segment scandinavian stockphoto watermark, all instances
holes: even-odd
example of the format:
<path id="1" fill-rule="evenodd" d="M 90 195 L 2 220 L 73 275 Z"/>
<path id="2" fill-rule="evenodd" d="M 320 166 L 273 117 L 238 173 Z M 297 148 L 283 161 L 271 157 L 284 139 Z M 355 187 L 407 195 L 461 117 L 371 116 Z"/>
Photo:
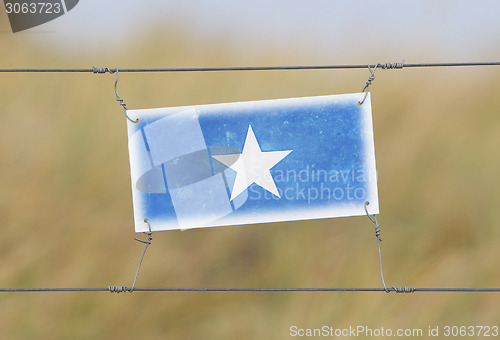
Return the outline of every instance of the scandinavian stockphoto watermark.
<path id="1" fill-rule="evenodd" d="M 74 8 L 78 4 L 79 0 L 46 0 L 40 1 L 18 0 L 4 0 L 5 10 L 8 16 L 13 33 L 29 29 L 43 24 L 53 20 L 65 14 Z"/>
<path id="2" fill-rule="evenodd" d="M 312 166 L 307 165 L 306 167 L 300 170 L 279 170 L 273 171 L 274 182 L 278 185 L 277 191 L 279 195 L 274 195 L 266 191 L 264 193 L 254 186 L 249 187 L 249 200 L 278 200 L 282 199 L 289 200 L 301 200 L 305 201 L 309 204 L 314 201 L 320 200 L 331 201 L 365 201 L 368 196 L 366 184 L 370 181 L 376 180 L 376 174 L 370 171 L 347 169 L 336 170 L 316 169 Z M 281 182 L 284 186 L 280 187 Z"/>

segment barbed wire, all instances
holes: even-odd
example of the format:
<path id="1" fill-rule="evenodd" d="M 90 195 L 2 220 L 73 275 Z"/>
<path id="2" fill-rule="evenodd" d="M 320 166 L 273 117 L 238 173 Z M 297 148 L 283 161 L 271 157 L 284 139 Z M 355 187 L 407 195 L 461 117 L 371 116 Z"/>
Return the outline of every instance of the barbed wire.
<path id="1" fill-rule="evenodd" d="M 99 73 L 130 72 L 206 72 L 229 71 L 257 71 L 280 70 L 317 70 L 340 69 L 362 69 L 378 67 L 384 69 L 418 68 L 431 67 L 456 67 L 479 66 L 500 66 L 500 62 L 458 62 L 436 63 L 411 63 L 397 62 L 395 63 L 356 64 L 330 65 L 309 65 L 287 66 L 247 66 L 225 67 L 190 67 L 168 68 L 127 68 L 105 67 L 81 68 L 1 68 L 0 72 L 9 73 L 52 73 Z"/>

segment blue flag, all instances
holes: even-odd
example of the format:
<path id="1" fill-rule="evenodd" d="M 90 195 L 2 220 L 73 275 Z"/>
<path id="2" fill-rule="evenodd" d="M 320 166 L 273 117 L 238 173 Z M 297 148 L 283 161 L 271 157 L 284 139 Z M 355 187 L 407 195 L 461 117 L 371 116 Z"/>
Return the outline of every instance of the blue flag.
<path id="1" fill-rule="evenodd" d="M 141 121 L 137 123 L 128 122 L 129 149 L 135 224 L 135 232 L 148 231 L 147 218 L 153 231 L 183 229 L 361 215 L 365 214 L 364 205 L 368 200 L 371 213 L 378 214 L 378 201 L 370 95 L 361 106 L 357 104 L 365 94 L 353 94 L 299 98 L 128 111 L 128 116 Z"/>

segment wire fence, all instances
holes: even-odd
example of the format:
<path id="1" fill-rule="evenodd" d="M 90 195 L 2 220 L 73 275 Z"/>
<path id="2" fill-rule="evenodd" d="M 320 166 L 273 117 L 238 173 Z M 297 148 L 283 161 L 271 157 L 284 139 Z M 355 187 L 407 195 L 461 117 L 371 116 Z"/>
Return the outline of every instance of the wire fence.
<path id="1" fill-rule="evenodd" d="M 92 73 L 96 74 L 117 73 L 117 79 L 115 83 L 115 92 L 118 79 L 118 72 L 207 72 L 240 71 L 305 70 L 363 69 L 369 69 L 372 74 L 363 91 L 367 89 L 374 77 L 374 73 L 376 68 L 387 69 L 420 68 L 433 67 L 466 67 L 489 66 L 500 66 L 500 62 L 467 62 L 445 63 L 408 63 L 403 62 L 392 63 L 360 64 L 328 65 L 273 66 L 212 67 L 151 68 L 114 68 L 104 67 L 82 68 L 6 68 L 0 69 L 0 73 Z M 379 252 L 381 276 L 384 287 L 378 288 L 174 288 L 145 288 L 135 287 L 138 272 L 148 245 L 150 244 L 150 240 L 146 241 L 140 241 L 146 244 L 132 287 L 122 286 L 110 286 L 103 288 L 0 288 L 0 293 L 56 292 L 109 292 L 113 293 L 152 292 L 351 292 L 422 293 L 458 292 L 465 293 L 500 293 L 500 288 L 428 288 L 406 287 L 386 287 L 383 278 L 379 240 Z M 376 225 L 376 231 L 379 226 L 375 219 L 370 218 Z M 117 93 L 117 101 L 120 98 Z"/>

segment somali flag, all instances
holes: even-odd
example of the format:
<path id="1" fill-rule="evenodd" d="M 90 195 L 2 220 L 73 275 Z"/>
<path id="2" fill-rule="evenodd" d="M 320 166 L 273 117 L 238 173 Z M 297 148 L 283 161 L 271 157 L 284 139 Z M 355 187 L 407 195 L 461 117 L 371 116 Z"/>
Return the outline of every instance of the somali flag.
<path id="1" fill-rule="evenodd" d="M 128 111 L 128 116 L 141 121 L 137 123 L 128 122 L 129 151 L 135 225 L 135 232 L 148 231 L 147 219 L 153 231 L 196 228 L 363 215 L 365 202 L 369 202 L 369 213 L 379 214 L 370 94 L 362 105 L 358 105 L 364 94 L 352 94 L 272 100 Z"/>

